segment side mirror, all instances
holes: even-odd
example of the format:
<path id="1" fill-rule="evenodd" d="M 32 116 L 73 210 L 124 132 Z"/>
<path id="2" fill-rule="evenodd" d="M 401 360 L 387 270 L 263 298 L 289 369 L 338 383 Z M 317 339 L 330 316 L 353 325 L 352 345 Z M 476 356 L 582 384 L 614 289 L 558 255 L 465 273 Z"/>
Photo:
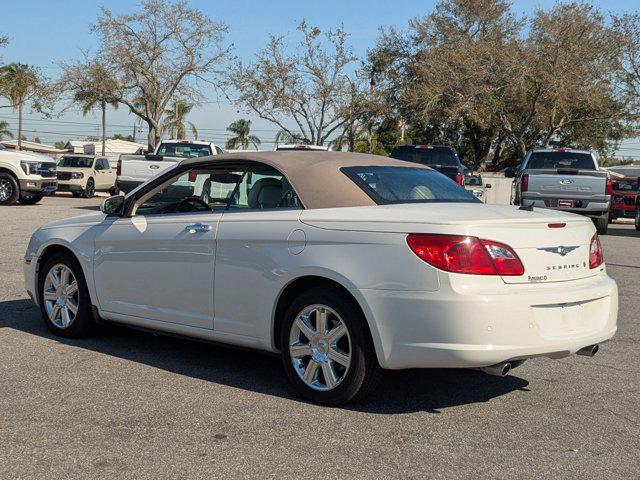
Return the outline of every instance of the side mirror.
<path id="1" fill-rule="evenodd" d="M 121 215 L 124 203 L 125 195 L 116 195 L 108 198 L 103 201 L 100 207 L 101 212 L 107 215 Z"/>
<path id="2" fill-rule="evenodd" d="M 492 187 L 492 185 L 490 184 L 486 184 L 485 187 L 485 189 L 491 189 Z"/>
<path id="3" fill-rule="evenodd" d="M 516 172 L 514 168 L 506 168 L 504 172 L 505 178 L 515 178 Z"/>

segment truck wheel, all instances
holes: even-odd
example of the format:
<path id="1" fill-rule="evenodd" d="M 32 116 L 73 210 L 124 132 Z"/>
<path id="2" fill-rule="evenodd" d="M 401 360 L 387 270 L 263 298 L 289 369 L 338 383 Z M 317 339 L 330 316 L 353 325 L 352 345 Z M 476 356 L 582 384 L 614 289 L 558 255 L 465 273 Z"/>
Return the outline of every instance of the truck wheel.
<path id="1" fill-rule="evenodd" d="M 83 196 L 86 198 L 93 198 L 93 197 L 95 193 L 95 185 L 93 179 L 89 178 L 91 179 L 88 179 L 87 183 L 83 192 Z"/>
<path id="2" fill-rule="evenodd" d="M 594 221 L 596 228 L 597 232 L 599 235 L 603 235 L 607 234 L 608 226 L 608 214 L 606 214 L 602 216 L 594 219 Z"/>
<path id="3" fill-rule="evenodd" d="M 43 195 L 39 194 L 38 194 L 21 193 L 19 197 L 18 202 L 23 205 L 33 205 L 38 203 L 43 197 Z"/>
<path id="4" fill-rule="evenodd" d="M 20 192 L 19 187 L 17 182 L 13 176 L 7 173 L 0 172 L 0 205 L 12 205 L 18 200 Z"/>

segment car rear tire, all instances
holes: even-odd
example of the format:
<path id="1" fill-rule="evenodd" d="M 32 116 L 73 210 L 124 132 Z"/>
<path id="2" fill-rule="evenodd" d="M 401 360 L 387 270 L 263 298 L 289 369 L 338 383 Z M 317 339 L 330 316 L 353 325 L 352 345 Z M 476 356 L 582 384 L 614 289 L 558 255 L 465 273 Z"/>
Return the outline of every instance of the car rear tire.
<path id="1" fill-rule="evenodd" d="M 366 321 L 358 306 L 338 289 L 329 287 L 317 287 L 304 292 L 293 301 L 285 316 L 280 336 L 281 354 L 285 371 L 289 380 L 301 395 L 312 402 L 330 406 L 338 406 L 353 400 L 362 399 L 376 388 L 382 375 L 370 334 L 366 326 Z"/>
<path id="2" fill-rule="evenodd" d="M 0 205 L 12 205 L 18 200 L 20 192 L 18 184 L 15 178 L 11 174 L 0 172 Z"/>
<path id="3" fill-rule="evenodd" d="M 95 185 L 93 179 L 89 178 L 91 179 L 88 179 L 87 183 L 83 192 L 83 196 L 86 198 L 92 198 L 95 194 Z"/>
<path id="4" fill-rule="evenodd" d="M 43 195 L 39 194 L 35 194 L 21 193 L 19 197 L 18 202 L 23 205 L 32 205 L 36 204 L 42 200 L 43 196 Z"/>
<path id="5" fill-rule="evenodd" d="M 602 216 L 594 219 L 594 221 L 596 228 L 597 232 L 599 235 L 603 235 L 607 234 L 608 228 L 608 214 L 606 214 Z"/>
<path id="6" fill-rule="evenodd" d="M 46 260 L 41 267 L 38 282 L 38 294 L 41 313 L 46 327 L 54 334 L 62 337 L 77 338 L 85 336 L 93 332 L 96 326 L 92 313 L 91 302 L 85 279 L 80 265 L 75 257 L 69 253 L 61 252 L 53 255 Z"/>

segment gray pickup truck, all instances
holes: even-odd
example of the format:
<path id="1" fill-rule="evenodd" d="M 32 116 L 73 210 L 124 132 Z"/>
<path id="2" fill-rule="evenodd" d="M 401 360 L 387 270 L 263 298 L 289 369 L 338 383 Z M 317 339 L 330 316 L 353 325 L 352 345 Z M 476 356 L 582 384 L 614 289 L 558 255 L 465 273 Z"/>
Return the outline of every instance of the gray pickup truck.
<path id="1" fill-rule="evenodd" d="M 514 178 L 512 194 L 512 203 L 518 205 L 557 209 L 585 215 L 591 217 L 595 223 L 598 233 L 606 234 L 608 225 L 608 216 L 612 193 L 612 183 L 608 171 L 600 170 L 596 159 L 591 152 L 582 150 L 557 148 L 555 149 L 533 149 L 527 153 L 517 170 L 505 171 L 505 176 Z"/>

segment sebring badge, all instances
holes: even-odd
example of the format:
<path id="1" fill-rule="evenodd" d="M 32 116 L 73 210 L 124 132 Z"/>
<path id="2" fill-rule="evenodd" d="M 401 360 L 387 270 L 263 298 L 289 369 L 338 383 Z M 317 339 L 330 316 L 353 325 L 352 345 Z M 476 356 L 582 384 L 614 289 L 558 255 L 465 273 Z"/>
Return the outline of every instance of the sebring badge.
<path id="1" fill-rule="evenodd" d="M 568 253 L 580 247 L 578 246 L 557 246 L 559 247 L 554 247 L 538 248 L 538 250 L 558 254 L 562 256 L 564 256 Z"/>

